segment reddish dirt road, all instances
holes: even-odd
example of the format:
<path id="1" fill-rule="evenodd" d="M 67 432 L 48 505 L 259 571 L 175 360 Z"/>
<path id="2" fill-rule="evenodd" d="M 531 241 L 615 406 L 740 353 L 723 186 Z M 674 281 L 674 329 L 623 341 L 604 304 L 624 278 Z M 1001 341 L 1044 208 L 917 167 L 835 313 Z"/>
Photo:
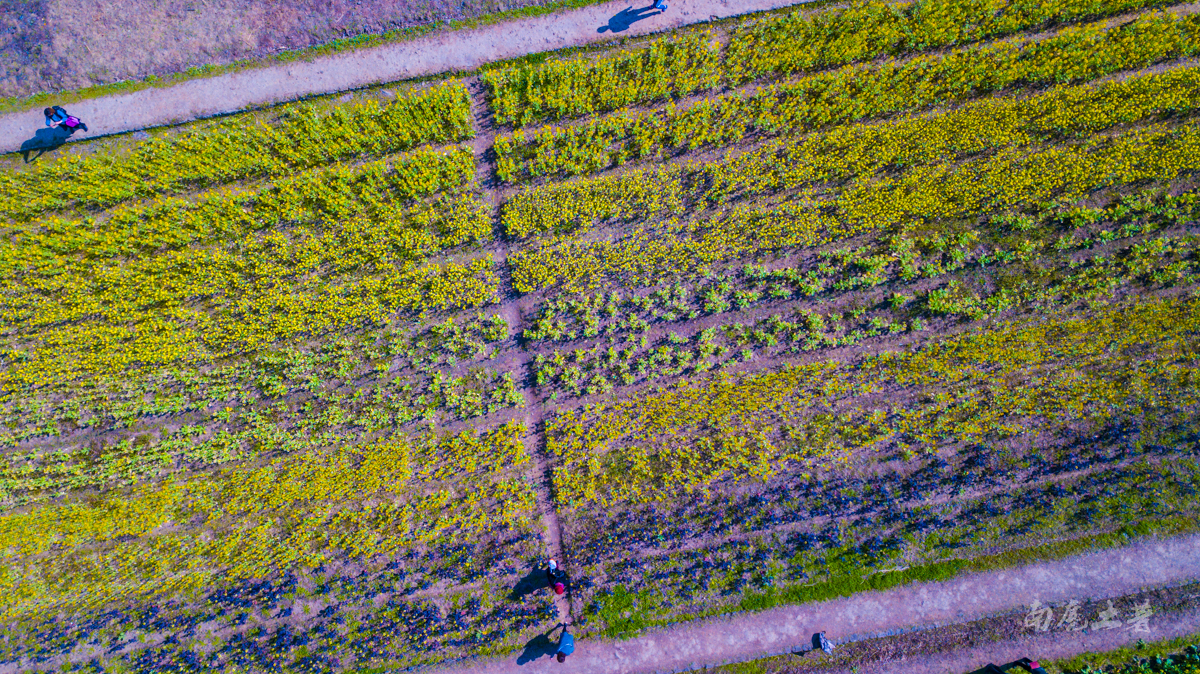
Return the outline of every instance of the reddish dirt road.
<path id="1" fill-rule="evenodd" d="M 74 141 L 188 121 L 301 98 L 456 70 L 469 71 L 489 62 L 560 48 L 658 32 L 700 22 L 800 4 L 794 0 L 672 0 L 666 13 L 644 12 L 633 24 L 621 19 L 623 11 L 648 6 L 640 1 L 635 3 L 619 1 L 478 28 L 437 35 L 305 61 L 265 67 L 189 81 L 170 87 L 149 89 L 70 104 L 69 111 L 87 122 L 90 131 L 76 134 Z M 0 117 L 0 152 L 14 152 L 44 124 L 41 107 Z"/>
<path id="2" fill-rule="evenodd" d="M 563 674 L 633 674 L 683 671 L 808 649 L 813 632 L 824 631 L 836 642 L 855 641 L 889 635 L 914 628 L 929 628 L 966 622 L 980 617 L 1029 609 L 1035 600 L 1043 604 L 1116 597 L 1151 588 L 1181 585 L 1200 578 L 1200 535 L 1167 540 L 1149 542 L 1000 571 L 970 574 L 941 583 L 921 583 L 812 604 L 783 607 L 755 614 L 739 614 L 715 620 L 680 625 L 624 641 L 580 640 L 574 655 L 561 665 L 548 657 L 520 666 L 514 658 L 485 662 L 468 662 L 438 671 L 457 674 L 505 674 L 550 668 Z M 904 662 L 904 672 L 969 672 L 968 662 L 1013 659 L 1034 651 L 1044 658 L 1063 657 L 1092 650 L 1102 650 L 1132 643 L 1140 636 L 1125 628 L 1074 633 L 1055 631 L 1005 644 Z M 1196 632 L 1200 617 L 1195 611 L 1153 624 L 1152 638 L 1158 639 Z M 859 669 L 864 671 L 896 671 L 888 664 Z"/>

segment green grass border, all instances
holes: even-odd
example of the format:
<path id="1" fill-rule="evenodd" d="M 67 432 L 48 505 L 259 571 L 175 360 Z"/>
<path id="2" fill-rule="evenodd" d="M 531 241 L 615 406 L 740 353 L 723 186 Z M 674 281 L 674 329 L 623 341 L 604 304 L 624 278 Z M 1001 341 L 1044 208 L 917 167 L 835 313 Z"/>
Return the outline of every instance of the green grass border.
<path id="1" fill-rule="evenodd" d="M 847 577 L 812 585 L 793 585 L 765 592 L 753 592 L 743 595 L 738 611 L 730 612 L 727 607 L 704 612 L 683 619 L 642 621 L 646 627 L 662 627 L 684 624 L 696 620 L 740 612 L 756 612 L 779 606 L 822 601 L 849 596 L 864 591 L 889 589 L 915 582 L 942 582 L 966 573 L 1002 570 L 1026 564 L 1058 560 L 1076 555 L 1118 548 L 1159 538 L 1200 533 L 1200 521 L 1188 515 L 1174 515 L 1127 524 L 1112 532 L 1059 541 L 968 559 L 950 559 L 912 567 L 901 571 L 873 574 L 864 578 Z M 769 674 L 789 656 L 780 655 L 712 667 L 690 670 L 694 674 Z M 591 634 L 619 640 L 635 637 L 644 630 L 616 634 L 599 631 Z M 1075 659 L 1054 662 L 1072 666 Z M 1145 656 L 1155 655 L 1153 651 L 1137 651 Z"/>
<path id="2" fill-rule="evenodd" d="M 1119 668 L 1132 662 L 1134 658 L 1151 658 L 1155 656 L 1165 657 L 1171 655 L 1179 654 L 1190 645 L 1200 645 L 1200 632 L 1175 638 L 1152 641 L 1139 641 L 1137 645 L 1121 647 L 1111 651 L 1085 653 L 1069 658 L 1039 661 L 1047 671 L 1056 674 L 1079 671 L 1086 667 L 1097 668 L 1110 665 Z"/>

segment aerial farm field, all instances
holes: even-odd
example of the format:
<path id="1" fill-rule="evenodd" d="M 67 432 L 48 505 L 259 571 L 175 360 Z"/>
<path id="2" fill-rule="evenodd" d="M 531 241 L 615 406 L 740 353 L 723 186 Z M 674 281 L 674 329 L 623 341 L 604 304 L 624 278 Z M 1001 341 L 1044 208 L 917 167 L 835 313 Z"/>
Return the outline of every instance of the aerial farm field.
<path id="1" fill-rule="evenodd" d="M 605 49 L 499 65 L 468 77 L 393 87 L 398 93 L 290 106 L 120 141 L 0 166 L 0 419 L 0 665 L 15 670 L 356 672 L 510 653 L 563 619 L 534 569 L 555 554 L 570 576 L 569 608 L 579 636 L 619 638 L 658 625 L 946 575 L 1030 552 L 1194 531 L 1200 512 L 1200 191 L 1200 5 L 1140 0 L 926 0 L 823 7 L 689 30 Z"/>

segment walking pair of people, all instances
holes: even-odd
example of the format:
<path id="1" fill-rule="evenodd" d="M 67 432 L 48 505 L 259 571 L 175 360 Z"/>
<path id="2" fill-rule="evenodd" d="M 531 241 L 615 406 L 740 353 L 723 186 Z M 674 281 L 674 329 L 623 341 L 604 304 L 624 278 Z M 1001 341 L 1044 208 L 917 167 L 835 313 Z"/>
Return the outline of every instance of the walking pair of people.
<path id="1" fill-rule="evenodd" d="M 562 595 L 565 591 L 565 574 L 558 566 L 554 559 L 550 559 L 546 571 L 547 582 L 557 595 Z M 555 656 L 558 662 L 565 662 L 566 657 L 574 652 L 574 637 L 568 632 L 568 626 L 564 623 L 559 623 L 563 630 L 561 634 Z"/>
<path id="2" fill-rule="evenodd" d="M 550 558 L 546 574 L 548 586 L 552 588 L 557 595 L 562 595 L 565 591 L 565 574 L 559 569 L 555 560 Z"/>

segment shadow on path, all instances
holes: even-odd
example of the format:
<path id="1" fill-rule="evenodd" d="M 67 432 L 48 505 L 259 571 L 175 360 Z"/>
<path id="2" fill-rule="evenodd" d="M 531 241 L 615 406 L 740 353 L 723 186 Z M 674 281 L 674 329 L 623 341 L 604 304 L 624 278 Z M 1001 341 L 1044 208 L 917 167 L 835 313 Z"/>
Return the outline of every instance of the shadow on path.
<path id="1" fill-rule="evenodd" d="M 546 633 L 536 636 L 526 644 L 524 649 L 515 662 L 519 665 L 524 665 L 545 656 L 553 656 L 556 651 L 558 646 L 557 642 L 552 640 L 550 635 L 559 628 L 557 626 Z"/>
<path id="2" fill-rule="evenodd" d="M 549 587 L 545 569 L 539 568 L 534 568 L 524 577 L 517 582 L 508 598 L 513 601 L 520 601 L 527 595 L 539 590 Z"/>
<path id="3" fill-rule="evenodd" d="M 597 31 L 599 33 L 610 32 L 615 33 L 625 31 L 635 22 L 662 13 L 662 12 L 651 7 L 635 9 L 629 7 L 610 18 L 608 24 L 600 27 Z"/>
<path id="4" fill-rule="evenodd" d="M 38 130 L 33 137 L 23 142 L 20 147 L 20 151 L 25 162 L 28 163 L 34 160 L 42 154 L 57 148 L 64 144 L 73 131 L 63 126 L 53 128 L 46 127 Z"/>

